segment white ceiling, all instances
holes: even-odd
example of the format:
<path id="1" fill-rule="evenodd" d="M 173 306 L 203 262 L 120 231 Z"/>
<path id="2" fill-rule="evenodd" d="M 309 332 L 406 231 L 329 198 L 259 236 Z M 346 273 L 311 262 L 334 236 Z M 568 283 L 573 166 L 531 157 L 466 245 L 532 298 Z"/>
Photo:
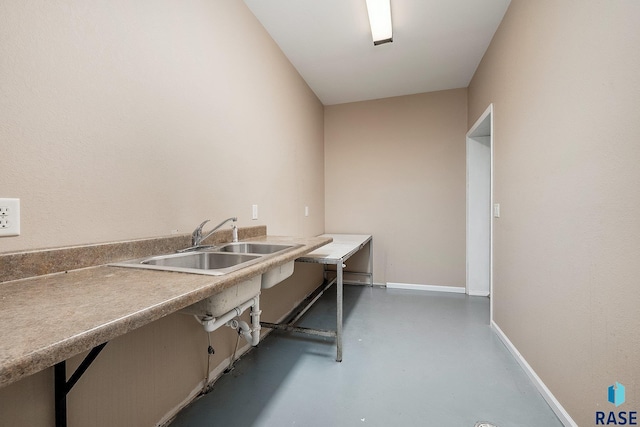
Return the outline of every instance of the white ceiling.
<path id="1" fill-rule="evenodd" d="M 244 0 L 249 7 L 322 102 L 327 105 L 456 88 L 467 87 L 511 0 L 392 0 L 393 42 L 373 47 L 365 0 Z"/>

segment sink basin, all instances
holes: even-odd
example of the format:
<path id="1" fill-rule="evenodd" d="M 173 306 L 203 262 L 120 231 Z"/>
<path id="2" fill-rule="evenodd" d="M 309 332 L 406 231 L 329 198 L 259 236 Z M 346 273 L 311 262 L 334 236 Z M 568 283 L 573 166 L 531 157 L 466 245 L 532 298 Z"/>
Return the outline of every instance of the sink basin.
<path id="1" fill-rule="evenodd" d="M 141 262 L 142 264 L 197 269 L 211 270 L 214 269 L 223 269 L 235 266 L 258 258 L 258 255 L 234 254 L 230 254 L 215 252 L 193 252 L 186 253 L 153 257 Z"/>
<path id="2" fill-rule="evenodd" d="M 262 274 L 261 283 L 261 288 L 266 289 L 270 288 L 281 282 L 292 275 L 294 271 L 294 260 L 287 263 L 273 268 Z"/>
<path id="3" fill-rule="evenodd" d="M 111 264 L 115 266 L 182 272 L 209 275 L 223 275 L 237 270 L 258 262 L 262 257 L 257 255 L 203 251 L 193 251 L 189 252 L 172 254 L 137 259 Z"/>
<path id="4" fill-rule="evenodd" d="M 182 313 L 195 315 L 201 318 L 208 317 L 217 318 L 232 310 L 260 293 L 261 285 L 261 276 L 257 275 L 234 286 L 180 310 Z"/>
<path id="5" fill-rule="evenodd" d="M 278 244 L 257 242 L 233 242 L 215 249 L 221 253 L 256 254 L 267 255 L 274 254 L 294 248 L 298 247 L 299 245 Z M 262 275 L 261 286 L 262 289 L 269 289 L 292 275 L 294 270 L 294 260 L 282 265 L 274 268 L 266 272 Z"/>
<path id="6" fill-rule="evenodd" d="M 236 242 L 229 243 L 213 250 L 223 253 L 254 254 L 267 255 L 276 254 L 276 253 L 298 247 L 298 245 L 291 245 L 274 243 L 252 242 Z M 262 274 L 262 278 L 260 286 L 263 289 L 268 289 L 276 285 L 293 274 L 294 262 L 292 261 L 274 268 Z"/>
<path id="7" fill-rule="evenodd" d="M 264 254 L 272 254 L 292 248 L 296 247 L 296 245 L 276 244 L 253 242 L 237 242 L 226 244 L 214 250 L 221 252 L 241 253 Z"/>

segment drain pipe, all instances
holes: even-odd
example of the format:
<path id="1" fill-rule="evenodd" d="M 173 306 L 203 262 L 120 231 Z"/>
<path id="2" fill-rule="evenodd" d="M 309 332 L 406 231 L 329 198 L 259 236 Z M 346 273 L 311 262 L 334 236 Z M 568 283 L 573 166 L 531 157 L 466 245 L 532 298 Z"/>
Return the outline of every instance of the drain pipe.
<path id="1" fill-rule="evenodd" d="M 244 321 L 239 321 L 236 319 L 234 319 L 228 322 L 227 322 L 226 326 L 230 327 L 235 330 L 238 330 L 238 333 L 249 343 L 253 346 L 257 345 L 257 343 L 254 344 L 254 336 L 252 335 L 252 331 L 248 324 Z"/>
<path id="2" fill-rule="evenodd" d="M 227 326 L 234 329 L 238 329 L 240 334 L 253 346 L 257 346 L 260 338 L 260 317 L 261 311 L 259 305 L 259 294 L 251 299 L 231 310 L 218 318 L 200 318 L 198 315 L 194 316 L 199 323 L 202 324 L 206 332 L 211 332 L 223 326 Z M 239 321 L 234 319 L 246 311 L 247 308 L 251 308 L 251 318 L 252 328 L 244 321 Z"/>
<path id="3" fill-rule="evenodd" d="M 261 326 L 260 323 L 260 318 L 261 312 L 259 302 L 259 296 L 254 298 L 255 304 L 251 306 L 251 310 L 250 314 L 252 327 L 250 328 L 246 322 L 242 321 L 240 323 L 242 330 L 242 334 L 249 343 L 254 347 L 258 345 L 260 337 Z"/>
<path id="4" fill-rule="evenodd" d="M 258 343 L 260 339 L 261 326 L 260 321 L 260 317 L 261 313 L 259 295 L 256 299 L 254 307 L 252 306 L 250 315 L 252 323 L 252 330 L 253 340 L 251 345 L 255 347 Z"/>

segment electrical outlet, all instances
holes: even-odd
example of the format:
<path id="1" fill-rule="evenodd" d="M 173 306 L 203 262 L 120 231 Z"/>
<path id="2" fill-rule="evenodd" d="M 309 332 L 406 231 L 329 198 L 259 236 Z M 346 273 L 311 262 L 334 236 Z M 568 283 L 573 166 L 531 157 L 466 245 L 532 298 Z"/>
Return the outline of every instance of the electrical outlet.
<path id="1" fill-rule="evenodd" d="M 257 220 L 258 218 L 258 206 L 259 205 L 255 204 L 253 205 L 252 206 L 252 220 Z"/>
<path id="2" fill-rule="evenodd" d="M 20 235 L 20 200 L 11 198 L 0 198 L 0 236 L 16 236 Z"/>

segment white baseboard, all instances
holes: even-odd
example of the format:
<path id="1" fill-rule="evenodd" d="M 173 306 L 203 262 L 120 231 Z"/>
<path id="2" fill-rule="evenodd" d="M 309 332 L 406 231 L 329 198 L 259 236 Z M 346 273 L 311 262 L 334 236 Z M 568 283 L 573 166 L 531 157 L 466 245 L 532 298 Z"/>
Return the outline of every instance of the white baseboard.
<path id="1" fill-rule="evenodd" d="M 491 320 L 491 325 L 494 330 L 500 339 L 511 353 L 522 368 L 534 384 L 540 393 L 562 423 L 565 427 L 578 427 L 577 423 L 573 420 L 567 412 L 543 382 L 513 344 L 495 322 L 496 321 Z"/>
<path id="2" fill-rule="evenodd" d="M 489 292 L 485 291 L 476 291 L 470 290 L 468 293 L 468 295 L 473 296 L 478 296 L 487 297 L 491 294 Z"/>
<path id="3" fill-rule="evenodd" d="M 367 281 L 367 282 L 355 280 L 343 280 L 343 284 L 345 285 L 366 286 L 371 286 L 371 283 Z M 374 287 L 383 287 L 387 286 L 383 283 L 379 283 L 375 282 L 373 284 Z"/>
<path id="4" fill-rule="evenodd" d="M 430 285 L 413 284 L 399 283 L 387 282 L 386 287 L 390 289 L 405 289 L 409 290 L 432 291 L 444 292 L 457 293 L 465 293 L 465 288 L 463 287 L 444 286 Z"/>

